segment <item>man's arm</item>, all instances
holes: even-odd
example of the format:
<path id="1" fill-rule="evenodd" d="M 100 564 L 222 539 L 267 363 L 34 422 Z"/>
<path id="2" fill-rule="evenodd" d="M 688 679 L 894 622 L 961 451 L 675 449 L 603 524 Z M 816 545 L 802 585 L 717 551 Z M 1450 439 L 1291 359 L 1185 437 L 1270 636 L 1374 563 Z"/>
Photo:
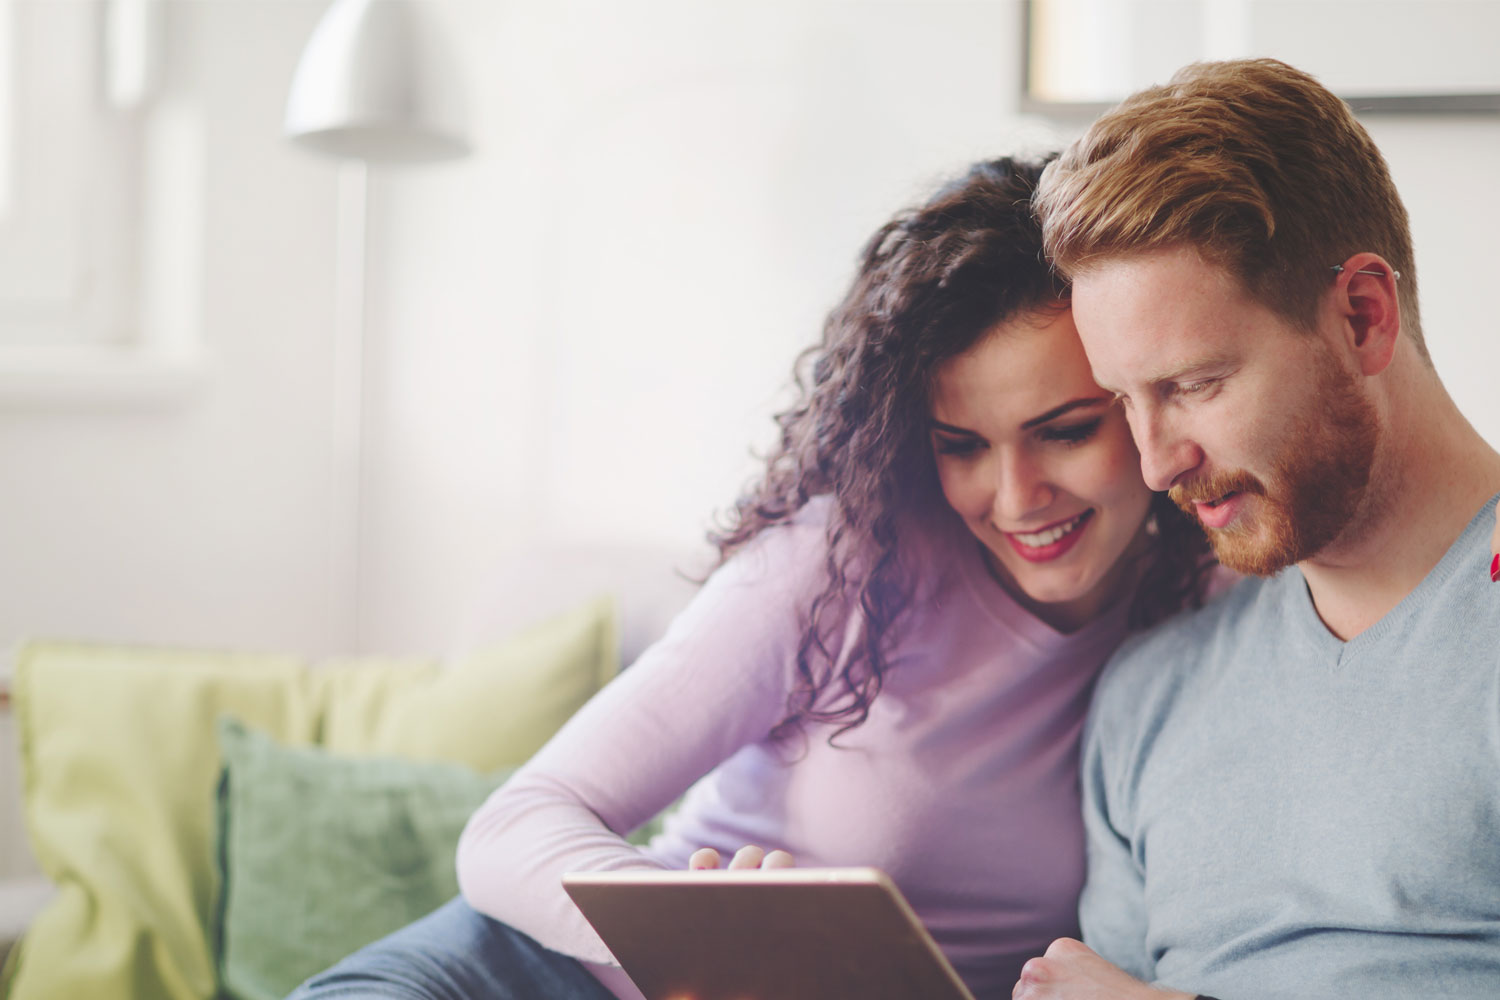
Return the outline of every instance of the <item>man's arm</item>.
<path id="1" fill-rule="evenodd" d="M 1154 979 L 1155 964 L 1146 947 L 1145 871 L 1136 858 L 1131 840 L 1133 808 L 1120 773 L 1119 749 L 1111 745 L 1108 699 L 1096 698 L 1085 730 L 1081 764 L 1082 808 L 1086 836 L 1087 876 L 1078 908 L 1083 939 L 1099 956 L 1140 980 Z"/>
<path id="2" fill-rule="evenodd" d="M 1087 838 L 1088 876 L 1080 903 L 1080 920 L 1084 935 L 1094 948 L 1069 938 L 1055 940 L 1044 955 L 1028 961 L 1013 993 L 1015 1000 L 1193 1000 L 1193 994 L 1164 992 L 1141 980 L 1152 977 L 1154 966 L 1145 944 L 1144 873 L 1133 854 L 1128 834 L 1129 807 L 1121 788 L 1111 774 L 1110 761 L 1108 710 L 1097 697 L 1084 736 L 1081 769 L 1084 820 Z"/>

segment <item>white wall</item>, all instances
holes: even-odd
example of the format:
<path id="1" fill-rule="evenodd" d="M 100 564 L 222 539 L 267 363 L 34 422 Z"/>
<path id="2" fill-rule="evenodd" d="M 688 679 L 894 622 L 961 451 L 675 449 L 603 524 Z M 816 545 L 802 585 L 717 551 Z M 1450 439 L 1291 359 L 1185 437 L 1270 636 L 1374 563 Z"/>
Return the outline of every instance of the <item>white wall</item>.
<path id="1" fill-rule="evenodd" d="M 1366 126 L 1388 160 L 1395 181 L 1411 218 L 1417 263 L 1423 330 L 1436 367 L 1461 410 L 1492 445 L 1500 446 L 1500 395 L 1495 389 L 1500 371 L 1500 325 L 1488 294 L 1500 274 L 1500 245 L 1493 236 L 1500 228 L 1500 118 L 1403 116 L 1366 119 Z"/>
<path id="2" fill-rule="evenodd" d="M 295 59 L 322 6 L 316 2 L 195 2 L 166 4 L 166 95 L 196 103 L 204 125 L 205 238 L 201 327 L 209 369 L 186 398 L 144 404 L 0 402 L 0 645 L 37 635 L 323 650 L 346 644 L 331 628 L 329 397 L 334 231 L 333 170 L 289 148 L 280 137 L 280 114 Z"/>

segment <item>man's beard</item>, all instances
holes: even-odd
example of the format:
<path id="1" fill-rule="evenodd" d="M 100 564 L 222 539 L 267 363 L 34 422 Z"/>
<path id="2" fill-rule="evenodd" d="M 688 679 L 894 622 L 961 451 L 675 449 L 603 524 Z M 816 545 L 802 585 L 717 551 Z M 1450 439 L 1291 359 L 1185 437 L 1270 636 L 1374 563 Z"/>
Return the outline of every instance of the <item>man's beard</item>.
<path id="1" fill-rule="evenodd" d="M 1313 556 L 1339 536 L 1355 516 L 1368 486 L 1379 432 L 1373 405 L 1358 393 L 1357 380 L 1326 353 L 1320 356 L 1316 390 L 1309 404 L 1322 410 L 1321 414 L 1308 413 L 1291 426 L 1281 454 L 1273 462 L 1269 485 L 1244 470 L 1215 474 L 1204 480 L 1171 487 L 1170 498 L 1196 520 L 1194 501 L 1206 502 L 1233 492 L 1259 497 L 1258 510 L 1245 512 L 1223 529 L 1204 528 L 1221 564 L 1241 573 L 1265 577 Z"/>

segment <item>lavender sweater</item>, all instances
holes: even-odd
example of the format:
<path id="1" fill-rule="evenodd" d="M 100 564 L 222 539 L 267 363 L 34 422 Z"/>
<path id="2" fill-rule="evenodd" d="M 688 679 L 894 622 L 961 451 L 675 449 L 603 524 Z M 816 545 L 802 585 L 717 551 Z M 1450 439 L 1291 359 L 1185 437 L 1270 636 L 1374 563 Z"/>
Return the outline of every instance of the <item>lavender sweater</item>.
<path id="1" fill-rule="evenodd" d="M 902 555 L 923 585 L 893 648 L 887 680 L 866 721 L 829 746 L 830 726 L 806 725 L 802 738 L 771 740 L 792 689 L 802 613 L 822 587 L 827 502 L 816 501 L 791 525 L 769 530 L 714 574 L 661 640 L 589 703 L 471 818 L 458 849 L 458 877 L 470 905 L 583 962 L 620 996 L 638 995 L 559 885 L 565 871 L 685 867 L 690 852 L 707 845 L 727 855 L 747 843 L 790 851 L 801 866 L 871 865 L 889 872 L 976 996 L 1008 997 L 1022 963 L 1058 936 L 1077 933 L 1076 903 L 1085 873 L 1078 776 L 1078 740 L 1095 675 L 1125 634 L 1123 606 L 1073 635 L 1061 635 L 1023 610 L 989 577 L 972 539 L 961 527 L 924 532 Z M 645 850 L 621 839 L 685 792 L 682 806 Z M 847 616 L 832 644 L 836 653 L 859 634 L 858 616 Z"/>

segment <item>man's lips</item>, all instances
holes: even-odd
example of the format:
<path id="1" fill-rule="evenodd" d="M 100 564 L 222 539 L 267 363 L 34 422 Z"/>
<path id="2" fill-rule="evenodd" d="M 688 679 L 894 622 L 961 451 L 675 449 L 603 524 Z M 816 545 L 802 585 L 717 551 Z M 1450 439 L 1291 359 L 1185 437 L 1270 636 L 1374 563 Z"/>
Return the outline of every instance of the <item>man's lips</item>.
<path id="1" fill-rule="evenodd" d="M 1243 470 L 1200 477 L 1195 482 L 1175 484 L 1169 491 L 1170 498 L 1183 510 L 1196 518 L 1206 529 L 1224 529 L 1239 515 L 1250 497 L 1266 496 L 1266 490 L 1260 480 Z"/>
<path id="2" fill-rule="evenodd" d="M 1204 526 L 1211 529 L 1221 529 L 1227 526 L 1238 512 L 1244 494 L 1238 491 L 1232 491 L 1213 500 L 1205 501 L 1193 500 L 1194 513 Z"/>

